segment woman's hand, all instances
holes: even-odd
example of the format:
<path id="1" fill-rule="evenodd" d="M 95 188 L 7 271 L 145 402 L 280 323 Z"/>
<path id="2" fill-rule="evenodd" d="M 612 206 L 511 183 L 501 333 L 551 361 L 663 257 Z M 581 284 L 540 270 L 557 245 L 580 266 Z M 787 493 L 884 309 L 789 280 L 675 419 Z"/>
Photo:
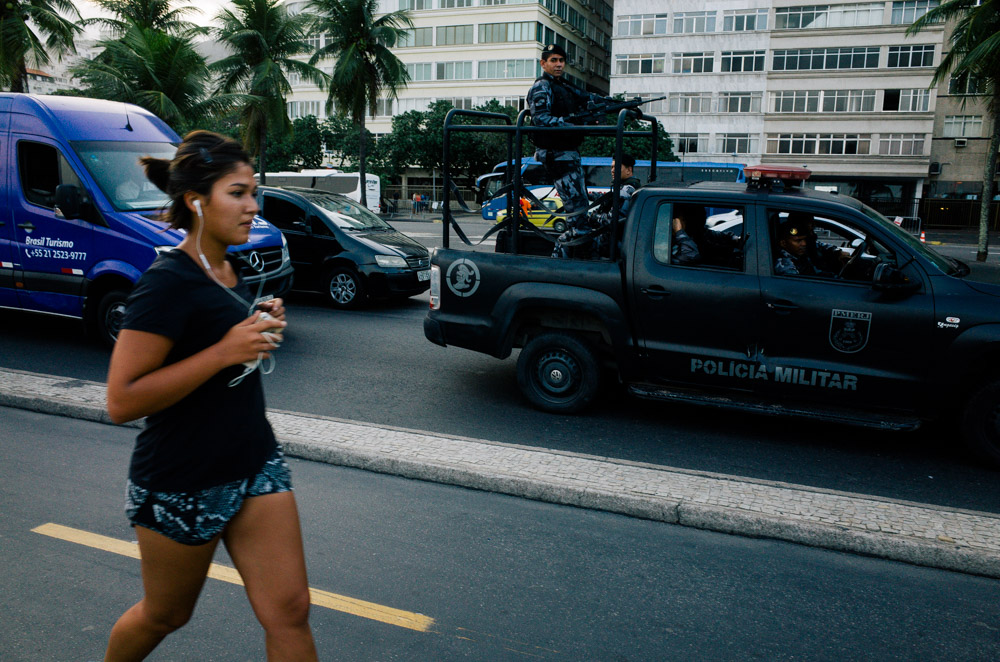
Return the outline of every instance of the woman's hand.
<path id="1" fill-rule="evenodd" d="M 257 312 L 252 316 L 232 327 L 216 345 L 216 349 L 221 359 L 227 366 L 236 365 L 250 361 L 255 361 L 261 355 L 265 358 L 269 358 L 269 351 L 279 345 L 266 335 L 280 334 L 287 324 L 283 319 L 284 313 L 279 301 L 278 309 L 282 319 L 261 319 L 262 311 Z M 268 310 L 267 315 L 274 317 L 273 313 Z"/>

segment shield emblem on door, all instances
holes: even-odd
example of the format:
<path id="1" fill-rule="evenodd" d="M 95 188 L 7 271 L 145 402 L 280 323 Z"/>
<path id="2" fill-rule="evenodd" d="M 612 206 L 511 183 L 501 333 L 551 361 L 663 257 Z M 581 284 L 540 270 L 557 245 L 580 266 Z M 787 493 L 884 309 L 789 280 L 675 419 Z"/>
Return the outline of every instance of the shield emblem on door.
<path id="1" fill-rule="evenodd" d="M 869 338 L 872 314 L 868 312 L 832 309 L 829 342 L 834 349 L 843 353 L 857 353 L 866 347 Z"/>

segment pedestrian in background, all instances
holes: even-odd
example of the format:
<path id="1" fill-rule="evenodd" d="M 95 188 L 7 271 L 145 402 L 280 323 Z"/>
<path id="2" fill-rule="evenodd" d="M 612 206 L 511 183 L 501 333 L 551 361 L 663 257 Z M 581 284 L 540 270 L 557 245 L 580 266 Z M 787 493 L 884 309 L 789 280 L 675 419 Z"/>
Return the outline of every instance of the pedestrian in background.
<path id="1" fill-rule="evenodd" d="M 310 602 L 300 527 L 288 467 L 267 421 L 259 365 L 277 345 L 286 314 L 281 300 L 255 301 L 226 249 L 247 242 L 257 206 L 254 173 L 246 153 L 238 143 L 208 131 L 188 133 L 172 160 L 142 158 L 147 177 L 170 197 L 166 218 L 172 227 L 188 231 L 178 248 L 161 254 L 141 277 L 127 303 L 124 323 L 110 361 L 107 395 L 108 412 L 116 424 L 147 416 L 130 462 L 126 512 L 135 530 L 141 555 L 144 598 L 122 615 L 111 630 L 105 662 L 142 660 L 168 635 L 190 619 L 220 539 L 243 579 L 251 605 L 265 631 L 267 660 L 317 660 L 308 618 Z"/>

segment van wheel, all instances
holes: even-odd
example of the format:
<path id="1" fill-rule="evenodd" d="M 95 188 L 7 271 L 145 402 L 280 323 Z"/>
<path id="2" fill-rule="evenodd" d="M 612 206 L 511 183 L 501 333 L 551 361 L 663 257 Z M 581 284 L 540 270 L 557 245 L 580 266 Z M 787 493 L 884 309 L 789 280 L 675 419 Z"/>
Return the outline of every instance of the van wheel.
<path id="1" fill-rule="evenodd" d="M 125 314 L 125 304 L 129 293 L 123 290 L 110 290 L 100 300 L 94 322 L 94 329 L 96 338 L 108 347 L 113 347 L 121 330 Z"/>
<path id="2" fill-rule="evenodd" d="M 339 309 L 354 309 L 359 307 L 363 302 L 366 296 L 364 284 L 356 270 L 347 266 L 333 268 L 327 275 L 325 279 L 325 293 L 332 306 Z"/>
<path id="3" fill-rule="evenodd" d="M 594 353 L 588 344 L 573 335 L 558 332 L 540 334 L 530 341 L 521 352 L 517 364 L 518 385 L 532 405 L 544 411 L 555 413 L 575 413 L 587 406 L 596 395 L 600 381 L 600 368 Z"/>
<path id="4" fill-rule="evenodd" d="M 1000 468 L 1000 379 L 985 385 L 970 398 L 963 412 L 961 421 L 965 440 L 975 454 L 988 461 L 996 468 Z"/>

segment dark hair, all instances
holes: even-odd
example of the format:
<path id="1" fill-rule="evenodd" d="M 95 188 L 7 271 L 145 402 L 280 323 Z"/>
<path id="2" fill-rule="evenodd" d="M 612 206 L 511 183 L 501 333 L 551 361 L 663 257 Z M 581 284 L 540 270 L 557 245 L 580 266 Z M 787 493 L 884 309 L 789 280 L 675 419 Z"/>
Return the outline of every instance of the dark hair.
<path id="1" fill-rule="evenodd" d="M 196 130 L 186 135 L 172 160 L 163 159 L 146 156 L 139 159 L 148 179 L 169 196 L 171 201 L 164 215 L 164 220 L 174 229 L 190 230 L 193 225 L 192 215 L 183 200 L 184 194 L 192 191 L 207 196 L 215 182 L 241 165 L 250 163 L 250 158 L 241 145 L 234 140 L 210 131 Z"/>
<path id="2" fill-rule="evenodd" d="M 629 154 L 622 153 L 621 161 L 618 165 L 630 168 L 634 168 L 635 164 L 635 158 Z"/>

